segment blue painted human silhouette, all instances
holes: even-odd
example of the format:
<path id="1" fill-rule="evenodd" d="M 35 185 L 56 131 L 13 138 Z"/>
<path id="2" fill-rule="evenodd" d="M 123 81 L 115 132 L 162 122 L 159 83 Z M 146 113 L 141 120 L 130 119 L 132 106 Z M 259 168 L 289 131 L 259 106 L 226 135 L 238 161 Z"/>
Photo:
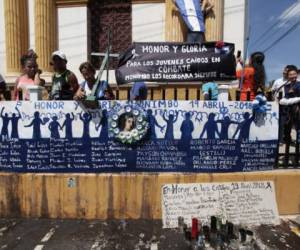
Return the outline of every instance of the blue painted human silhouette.
<path id="1" fill-rule="evenodd" d="M 223 120 L 217 120 L 216 122 L 221 124 L 221 125 L 220 139 L 227 139 L 230 137 L 228 136 L 229 126 L 232 124 L 239 124 L 238 122 L 230 120 L 231 119 L 227 116 L 225 116 Z"/>
<path id="2" fill-rule="evenodd" d="M 102 112 L 102 116 L 101 120 L 97 126 L 96 124 L 96 130 L 98 131 L 101 126 L 101 130 L 99 135 L 99 139 L 101 142 L 105 142 L 108 141 L 108 118 L 107 111 L 105 108 Z"/>
<path id="3" fill-rule="evenodd" d="M 11 133 L 11 138 L 16 139 L 20 138 L 19 137 L 18 130 L 18 123 L 21 118 L 21 114 L 18 108 L 16 106 L 15 110 L 16 109 L 18 113 L 18 115 L 15 113 L 12 114 L 11 121 L 12 128 Z"/>
<path id="4" fill-rule="evenodd" d="M 154 115 L 153 116 L 153 112 L 152 109 L 148 109 L 147 112 L 147 116 L 149 124 L 149 128 L 148 132 L 149 134 L 149 138 L 152 140 L 156 140 L 157 138 L 156 132 L 155 130 L 155 126 L 159 127 L 161 132 L 163 132 L 163 131 L 165 127 L 166 126 L 160 126 L 157 121 Z"/>
<path id="5" fill-rule="evenodd" d="M 60 137 L 59 130 L 59 128 L 62 129 L 62 127 L 57 120 L 58 120 L 58 117 L 57 116 L 53 116 L 52 119 L 53 120 L 49 123 L 48 127 L 50 131 L 50 138 L 57 139 L 61 138 Z"/>
<path id="6" fill-rule="evenodd" d="M 167 119 L 166 112 L 164 112 L 163 117 L 164 120 L 166 121 L 167 125 L 165 136 L 165 139 L 168 140 L 174 140 L 174 135 L 173 130 L 174 132 L 174 126 L 173 126 L 176 121 L 177 121 L 178 117 L 178 112 L 176 112 L 175 116 L 175 118 L 173 114 L 169 114 L 168 118 Z"/>
<path id="7" fill-rule="evenodd" d="M 68 113 L 65 115 L 66 117 L 64 122 L 61 127 L 62 130 L 65 126 L 65 138 L 70 140 L 73 139 L 72 126 L 72 122 L 74 121 L 75 117 L 74 118 L 74 114 L 73 111 L 70 115 L 70 113 Z"/>
<path id="8" fill-rule="evenodd" d="M 185 112 L 185 118 L 181 125 L 180 129 L 181 133 L 181 140 L 185 141 L 189 141 L 192 140 L 192 133 L 194 130 L 194 125 L 191 119 L 191 115 L 188 111 L 186 114 Z"/>
<path id="9" fill-rule="evenodd" d="M 9 139 L 8 132 L 8 125 L 10 120 L 10 116 L 9 118 L 8 113 L 6 113 L 3 115 L 4 110 L 4 106 L 1 111 L 2 124 L 1 135 L 1 140 L 7 140 Z"/>
<path id="10" fill-rule="evenodd" d="M 83 134 L 82 138 L 88 138 L 90 137 L 89 128 L 90 121 L 92 120 L 92 116 L 91 114 L 86 112 L 82 115 L 82 111 L 80 114 L 80 120 L 82 120 L 83 124 Z"/>
<path id="11" fill-rule="evenodd" d="M 37 139 L 35 140 L 41 139 L 41 125 L 45 125 L 48 121 L 49 120 L 48 118 L 44 118 L 43 121 L 40 117 L 40 113 L 37 111 L 35 112 L 34 113 L 34 117 L 30 124 L 23 126 L 26 127 L 33 127 L 33 134 L 32 139 Z"/>
<path id="12" fill-rule="evenodd" d="M 208 117 L 208 121 L 205 123 L 204 127 L 200 136 L 200 139 L 202 139 L 205 132 L 206 132 L 207 135 L 207 139 L 215 139 L 217 134 L 220 139 L 220 133 L 219 133 L 217 124 L 215 120 L 215 115 L 214 113 L 210 113 Z"/>
<path id="13" fill-rule="evenodd" d="M 250 134 L 250 129 L 251 125 L 255 118 L 253 114 L 250 118 L 250 114 L 251 113 L 247 112 L 243 114 L 244 121 L 240 122 L 233 136 L 234 139 L 239 131 L 238 141 L 239 140 L 249 140 Z"/>

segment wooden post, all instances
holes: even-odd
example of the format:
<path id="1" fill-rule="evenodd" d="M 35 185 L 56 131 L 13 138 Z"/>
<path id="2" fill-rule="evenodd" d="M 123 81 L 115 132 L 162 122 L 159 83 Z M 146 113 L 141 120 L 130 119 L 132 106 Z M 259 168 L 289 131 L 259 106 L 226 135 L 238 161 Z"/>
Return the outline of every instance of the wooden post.
<path id="1" fill-rule="evenodd" d="M 173 0 L 166 0 L 166 26 L 165 30 L 166 34 L 166 41 L 171 42 L 184 42 L 186 36 L 187 30 L 186 26 L 181 17 L 176 7 L 172 1 Z"/>
<path id="2" fill-rule="evenodd" d="M 6 42 L 5 40 L 6 48 L 6 60 L 7 76 L 19 76 L 21 70 L 20 59 L 21 55 L 25 53 L 29 48 L 29 43 L 28 20 L 28 6 L 27 1 L 13 0 L 5 0 L 4 3 L 5 30 L 6 34 Z"/>
<path id="3" fill-rule="evenodd" d="M 205 35 L 206 37 L 206 41 L 216 41 L 223 40 L 223 35 L 224 15 L 224 0 L 211 0 L 214 6 L 213 10 L 206 16 L 205 27 L 206 25 L 206 31 Z"/>
<path id="4" fill-rule="evenodd" d="M 35 0 L 35 36 L 36 52 L 38 56 L 38 60 L 39 66 L 44 72 L 52 72 L 52 68 L 49 64 L 51 58 L 51 54 L 57 49 L 58 40 L 57 21 L 57 16 L 56 1 L 50 0 Z"/>

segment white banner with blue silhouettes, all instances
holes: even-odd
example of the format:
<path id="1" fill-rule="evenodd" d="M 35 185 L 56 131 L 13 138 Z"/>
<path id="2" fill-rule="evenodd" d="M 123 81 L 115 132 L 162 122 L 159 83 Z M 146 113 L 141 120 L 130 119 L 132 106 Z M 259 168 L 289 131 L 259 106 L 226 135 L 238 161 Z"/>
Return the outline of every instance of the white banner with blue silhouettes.
<path id="1" fill-rule="evenodd" d="M 186 172 L 222 172 L 245 171 L 268 170 L 273 168 L 277 152 L 278 136 L 278 105 L 274 103 L 268 103 L 267 113 L 262 121 L 257 121 L 252 112 L 252 104 L 248 102 L 192 101 L 157 100 L 134 103 L 123 101 L 101 101 L 99 109 L 87 109 L 78 102 L 49 101 L 29 102 L 0 102 L 1 115 L 0 120 L 1 139 L 0 150 L 0 170 L 23 172 L 122 172 L 126 171 L 161 172 L 175 171 Z M 139 143 L 132 145 L 125 145 L 110 137 L 110 127 L 109 118 L 113 115 L 112 110 L 115 105 L 140 105 L 145 112 L 149 125 L 148 133 Z"/>

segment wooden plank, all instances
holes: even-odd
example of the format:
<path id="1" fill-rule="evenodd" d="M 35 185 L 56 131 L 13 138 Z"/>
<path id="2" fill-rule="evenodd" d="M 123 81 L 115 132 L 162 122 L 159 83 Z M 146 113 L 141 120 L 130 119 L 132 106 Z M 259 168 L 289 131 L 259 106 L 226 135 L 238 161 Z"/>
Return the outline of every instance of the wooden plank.
<path id="1" fill-rule="evenodd" d="M 221 173 L 219 174 L 212 174 L 212 177 L 211 182 L 231 182 L 235 181 L 240 182 L 238 181 L 243 181 L 245 180 L 245 176 L 240 173 L 221 174 Z"/>
<path id="2" fill-rule="evenodd" d="M 46 190 L 45 190 L 47 194 L 46 196 L 47 200 L 47 209 L 48 217 L 53 218 L 60 218 L 61 216 L 61 183 L 60 179 L 58 175 L 52 174 L 54 175 L 47 175 L 45 178 L 45 184 Z M 42 212 L 46 214 L 46 211 Z"/>
<path id="3" fill-rule="evenodd" d="M 109 189 L 110 194 L 109 195 L 113 193 L 113 203 L 112 211 L 113 218 L 121 219 L 125 218 L 125 195 L 127 194 L 127 190 L 125 188 L 125 178 L 127 177 L 121 174 L 119 175 L 112 175 L 112 181 L 113 185 Z"/>
<path id="4" fill-rule="evenodd" d="M 77 209 L 79 206 L 79 198 L 80 200 L 78 189 L 79 191 L 79 184 L 80 186 L 79 178 L 81 178 L 81 175 L 80 177 L 76 175 L 72 174 L 68 175 L 63 175 L 60 179 L 61 190 L 62 214 L 62 218 L 77 218 Z M 72 186 L 71 183 L 75 183 Z"/>
<path id="5" fill-rule="evenodd" d="M 177 90 L 177 100 L 186 100 L 186 88 L 184 87 L 178 87 Z"/>
<path id="6" fill-rule="evenodd" d="M 153 91 L 153 100 L 161 100 L 162 98 L 162 90 L 159 88 L 154 88 Z"/>
<path id="7" fill-rule="evenodd" d="M 234 101 L 236 101 L 236 92 L 237 88 L 230 88 L 229 91 L 229 100 Z"/>
<path id="8" fill-rule="evenodd" d="M 165 99 L 168 100 L 174 100 L 174 87 L 166 87 L 165 93 L 166 93 Z"/>
<path id="9" fill-rule="evenodd" d="M 29 189 L 31 193 L 30 213 L 30 216 L 33 217 L 41 217 L 42 215 L 42 190 L 43 192 L 42 185 L 42 181 L 43 175 L 35 175 L 33 174 L 31 178 L 32 181 L 30 186 Z"/>
<path id="10" fill-rule="evenodd" d="M 126 88 L 120 88 L 119 91 L 119 100 L 128 100 L 128 89 Z"/>
<path id="11" fill-rule="evenodd" d="M 1 174 L 0 177 L 0 217 L 8 217 L 10 212 L 8 208 L 8 204 L 9 202 L 7 198 L 7 194 L 8 186 L 11 184 L 7 182 L 8 178 L 8 175 L 4 174 Z"/>
<path id="12" fill-rule="evenodd" d="M 125 191 L 126 189 L 125 196 L 125 214 L 127 218 L 136 219 L 140 218 L 142 206 L 142 200 L 144 195 L 142 191 L 143 186 L 144 176 L 143 175 L 129 174 L 131 175 L 126 175 L 125 184 Z"/>
<path id="13" fill-rule="evenodd" d="M 150 174 L 149 173 L 111 174 L 12 174 L 0 173 L 0 216 L 5 217 L 17 216 L 32 217 L 69 218 L 104 219 L 111 218 L 125 219 L 127 218 L 136 219 L 140 218 L 155 219 L 161 219 L 161 186 L 165 184 L 174 183 L 196 183 L 219 182 L 246 181 L 262 181 L 269 180 L 274 181 L 276 189 L 276 196 L 280 215 L 300 213 L 299 201 L 300 193 L 299 185 L 300 181 L 300 170 L 286 170 L 285 172 L 281 171 L 275 171 L 244 173 L 221 173 L 207 174 L 203 173 L 195 174 L 172 173 Z M 68 186 L 69 178 L 73 178 L 75 186 Z"/>
<path id="14" fill-rule="evenodd" d="M 188 95 L 189 99 L 190 100 L 197 100 L 197 94 L 198 88 L 196 87 L 188 87 L 189 93 L 189 97 Z"/>
<path id="15" fill-rule="evenodd" d="M 300 214 L 300 190 L 299 186 L 300 182 L 299 177 L 299 171 L 289 171 L 285 173 L 283 173 L 279 176 L 274 176 L 276 192 L 276 198 L 280 215 L 288 215 L 296 213 Z"/>

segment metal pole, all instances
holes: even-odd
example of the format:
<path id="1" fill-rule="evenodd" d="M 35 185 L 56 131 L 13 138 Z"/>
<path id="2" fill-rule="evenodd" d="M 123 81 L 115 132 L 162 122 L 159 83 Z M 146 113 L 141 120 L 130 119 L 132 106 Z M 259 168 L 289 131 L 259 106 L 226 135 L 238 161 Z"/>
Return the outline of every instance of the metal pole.
<path id="1" fill-rule="evenodd" d="M 108 49 L 107 54 L 108 52 L 108 58 L 106 68 L 107 69 L 106 76 L 106 80 L 108 84 L 109 82 L 109 61 L 111 46 L 111 29 L 109 26 L 108 33 Z"/>
<path id="2" fill-rule="evenodd" d="M 249 0 L 246 0 L 246 15 L 245 26 L 246 34 L 244 50 L 244 56 L 242 68 L 241 80 L 240 81 L 240 87 L 239 85 L 240 90 L 242 89 L 244 78 L 245 66 L 248 55 L 249 44 L 251 28 L 250 21 L 250 7 Z"/>

